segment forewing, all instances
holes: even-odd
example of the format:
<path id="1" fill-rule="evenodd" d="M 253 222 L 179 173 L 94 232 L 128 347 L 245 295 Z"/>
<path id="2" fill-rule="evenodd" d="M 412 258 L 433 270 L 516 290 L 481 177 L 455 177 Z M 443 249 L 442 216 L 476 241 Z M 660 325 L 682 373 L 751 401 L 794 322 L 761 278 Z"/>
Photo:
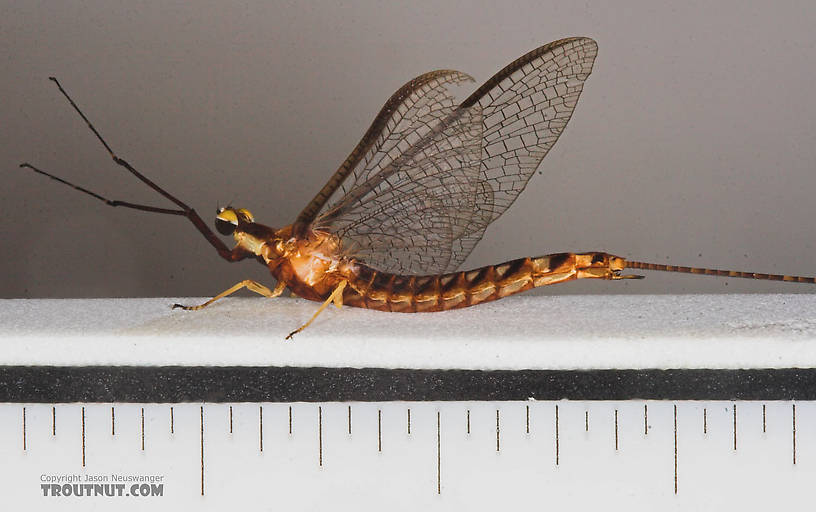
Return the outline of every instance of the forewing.
<path id="1" fill-rule="evenodd" d="M 451 254 L 451 241 L 464 235 L 474 211 L 481 158 L 481 123 L 480 108 L 457 109 L 455 99 L 448 87 L 471 78 L 464 74 L 453 71 L 435 72 L 433 81 L 423 81 L 421 76 L 408 84 L 423 82 L 423 87 L 404 97 L 372 147 L 360 160 L 340 189 L 336 199 L 315 221 L 313 228 L 332 232 L 340 236 L 346 253 L 380 270 L 403 273 L 434 272 L 448 267 Z"/>
<path id="2" fill-rule="evenodd" d="M 597 44 L 588 38 L 572 38 L 553 42 L 524 55 L 497 73 L 458 107 L 453 107 L 452 97 L 443 84 L 412 100 L 403 110 L 402 117 L 382 133 L 378 144 L 370 150 L 344 186 L 344 194 L 316 220 L 315 227 L 339 234 L 349 254 L 379 270 L 407 274 L 429 274 L 452 271 L 462 263 L 482 236 L 486 227 L 511 205 L 562 132 L 571 116 L 597 53 Z"/>
<path id="3" fill-rule="evenodd" d="M 405 84 L 392 95 L 382 108 L 364 135 L 346 159 L 312 200 L 304 208 L 298 216 L 293 226 L 299 233 L 307 226 L 313 224 L 317 216 L 331 198 L 341 195 L 365 180 L 369 173 L 380 171 L 387 162 L 382 162 L 382 157 L 387 156 L 394 157 L 409 145 L 409 136 L 424 128 L 423 124 L 434 123 L 436 119 L 453 109 L 453 102 L 446 91 L 447 85 L 474 80 L 469 75 L 451 70 L 438 70 L 421 75 Z"/>

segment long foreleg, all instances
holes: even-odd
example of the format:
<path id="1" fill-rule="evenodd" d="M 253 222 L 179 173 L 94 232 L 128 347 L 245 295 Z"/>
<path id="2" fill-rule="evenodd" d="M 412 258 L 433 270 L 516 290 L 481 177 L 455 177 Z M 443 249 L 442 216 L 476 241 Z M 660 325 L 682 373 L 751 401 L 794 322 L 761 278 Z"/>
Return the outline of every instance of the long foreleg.
<path id="1" fill-rule="evenodd" d="M 247 256 L 241 251 L 232 251 L 218 238 L 193 209 L 157 185 L 139 172 L 129 163 L 115 154 L 109 145 L 90 121 L 64 89 L 56 78 L 49 77 L 54 83 L 91 130 L 107 151 L 115 163 L 121 166 L 149 187 L 178 206 L 180 209 L 168 209 L 116 200 L 109 200 L 98 194 L 82 187 L 77 186 L 63 179 L 41 170 L 28 163 L 23 163 L 19 167 L 27 168 L 39 173 L 98 199 L 113 207 L 120 206 L 150 212 L 164 214 L 185 216 L 218 252 L 220 256 L 229 261 L 236 261 Z"/>

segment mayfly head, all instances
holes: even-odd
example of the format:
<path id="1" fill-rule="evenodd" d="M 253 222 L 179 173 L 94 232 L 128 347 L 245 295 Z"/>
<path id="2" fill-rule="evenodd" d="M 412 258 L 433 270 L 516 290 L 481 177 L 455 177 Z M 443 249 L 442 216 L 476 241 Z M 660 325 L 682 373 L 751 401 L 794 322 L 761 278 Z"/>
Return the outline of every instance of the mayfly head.
<path id="1" fill-rule="evenodd" d="M 254 218 L 249 210 L 242 208 L 227 207 L 218 208 L 215 220 L 215 226 L 218 232 L 224 235 L 232 235 L 240 224 L 249 224 L 254 222 Z"/>

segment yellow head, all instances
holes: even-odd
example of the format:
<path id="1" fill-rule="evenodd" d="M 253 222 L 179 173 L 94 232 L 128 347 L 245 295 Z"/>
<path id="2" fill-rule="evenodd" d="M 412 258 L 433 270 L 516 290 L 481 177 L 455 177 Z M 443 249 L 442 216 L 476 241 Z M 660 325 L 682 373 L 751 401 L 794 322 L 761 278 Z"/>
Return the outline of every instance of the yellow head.
<path id="1" fill-rule="evenodd" d="M 241 224 L 254 222 L 254 218 L 249 210 L 242 208 L 224 207 L 226 208 L 218 208 L 215 220 L 215 226 L 218 232 L 224 235 L 229 235 L 233 234 L 236 228 Z"/>

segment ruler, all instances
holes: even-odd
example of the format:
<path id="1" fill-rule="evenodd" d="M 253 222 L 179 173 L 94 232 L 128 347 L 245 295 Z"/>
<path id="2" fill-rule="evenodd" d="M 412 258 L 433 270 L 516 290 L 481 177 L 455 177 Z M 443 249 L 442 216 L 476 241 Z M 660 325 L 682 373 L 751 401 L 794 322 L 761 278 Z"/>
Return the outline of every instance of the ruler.
<path id="1" fill-rule="evenodd" d="M 6 340 L 0 374 L 0 488 L 4 504 L 31 508 L 157 510 L 287 509 L 491 510 L 510 508 L 720 510 L 741 506 L 754 509 L 805 503 L 816 466 L 816 330 L 812 328 L 813 296 L 718 297 L 714 309 L 708 297 L 525 298 L 504 301 L 480 310 L 416 319 L 361 311 L 333 311 L 294 344 L 274 342 L 273 337 L 313 313 L 313 305 L 292 301 L 228 301 L 213 314 L 178 316 L 167 308 L 168 299 L 113 301 L 6 301 L 0 305 Z M 729 311 L 728 321 L 713 312 Z"/>
<path id="2" fill-rule="evenodd" d="M 452 506 L 484 511 L 507 506 L 577 508 L 602 507 L 673 510 L 756 509 L 805 503 L 816 471 L 816 403 L 808 401 L 527 401 L 418 402 L 222 403 L 146 404 L 132 403 L 0 404 L 0 483 L 5 504 L 89 510 L 116 507 L 122 510 L 165 509 L 192 506 L 208 511 L 236 505 L 268 509 L 309 510 L 324 508 L 450 510 Z"/>

